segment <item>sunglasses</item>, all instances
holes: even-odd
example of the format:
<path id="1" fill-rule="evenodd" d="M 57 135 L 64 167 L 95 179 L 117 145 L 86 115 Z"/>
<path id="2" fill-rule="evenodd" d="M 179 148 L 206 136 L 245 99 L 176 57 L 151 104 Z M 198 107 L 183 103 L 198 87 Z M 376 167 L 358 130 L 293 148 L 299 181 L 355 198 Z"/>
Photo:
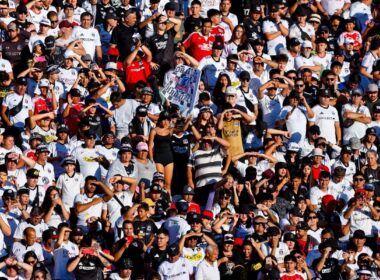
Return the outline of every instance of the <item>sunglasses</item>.
<path id="1" fill-rule="evenodd" d="M 364 178 L 354 178 L 354 181 L 364 181 Z"/>
<path id="2" fill-rule="evenodd" d="M 308 220 L 317 219 L 317 216 L 310 216 L 309 215 Z"/>
<path id="3" fill-rule="evenodd" d="M 296 84 L 295 87 L 304 87 L 304 84 Z"/>
<path id="4" fill-rule="evenodd" d="M 264 226 L 268 223 L 260 222 L 255 222 L 254 225 L 260 225 Z"/>
<path id="5" fill-rule="evenodd" d="M 221 197 L 220 200 L 228 200 L 230 198 L 227 196 L 223 197 Z"/>
<path id="6" fill-rule="evenodd" d="M 250 81 L 250 79 L 249 79 L 243 78 L 245 79 L 241 79 L 241 81 Z"/>

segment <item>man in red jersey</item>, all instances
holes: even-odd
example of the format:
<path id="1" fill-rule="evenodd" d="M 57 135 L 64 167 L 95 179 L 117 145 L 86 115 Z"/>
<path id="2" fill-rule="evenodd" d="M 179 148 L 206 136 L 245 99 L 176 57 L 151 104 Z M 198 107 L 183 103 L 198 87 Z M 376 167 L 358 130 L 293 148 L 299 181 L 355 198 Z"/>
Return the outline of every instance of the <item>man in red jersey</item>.
<path id="1" fill-rule="evenodd" d="M 201 32 L 195 32 L 191 33 L 187 39 L 183 43 L 184 48 L 186 49 L 187 53 L 199 61 L 203 58 L 207 56 L 211 55 L 213 42 L 215 41 L 215 37 L 211 33 L 212 25 L 211 20 L 207 18 L 202 20 L 202 25 Z"/>
<path id="2" fill-rule="evenodd" d="M 287 255 L 284 259 L 285 268 L 286 272 L 282 273 L 280 279 L 283 280 L 305 280 L 304 276 L 296 270 L 296 268 L 297 260 L 295 256 L 291 255 Z"/>

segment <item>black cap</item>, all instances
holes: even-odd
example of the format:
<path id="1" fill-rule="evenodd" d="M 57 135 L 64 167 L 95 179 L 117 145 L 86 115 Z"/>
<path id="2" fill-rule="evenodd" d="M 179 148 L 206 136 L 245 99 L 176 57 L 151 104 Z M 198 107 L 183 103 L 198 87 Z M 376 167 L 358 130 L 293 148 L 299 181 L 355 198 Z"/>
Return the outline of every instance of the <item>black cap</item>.
<path id="1" fill-rule="evenodd" d="M 64 158 L 62 162 L 62 164 L 63 166 L 69 164 L 71 164 L 76 165 L 76 161 L 74 157 L 70 156 L 68 156 Z"/>
<path id="2" fill-rule="evenodd" d="M 291 38 L 289 41 L 289 46 L 296 46 L 301 45 L 301 43 L 298 38 Z"/>
<path id="3" fill-rule="evenodd" d="M 150 190 L 153 194 L 153 192 L 156 193 L 162 193 L 162 189 L 160 185 L 158 184 L 153 183 L 150 187 Z"/>
<path id="4" fill-rule="evenodd" d="M 223 50 L 224 48 L 224 43 L 221 41 L 218 40 L 214 42 L 212 46 L 212 49 Z"/>
<path id="5" fill-rule="evenodd" d="M 84 133 L 84 136 L 85 140 L 87 138 L 95 138 L 95 140 L 97 136 L 96 133 L 92 130 L 91 129 L 89 130 Z"/>
<path id="6" fill-rule="evenodd" d="M 16 198 L 16 194 L 13 190 L 9 189 L 5 189 L 7 190 L 4 190 L 3 195 L 3 199 L 5 198 L 9 198 L 7 197 L 14 199 Z"/>
<path id="7" fill-rule="evenodd" d="M 366 134 L 369 135 L 377 135 L 376 130 L 374 127 L 370 127 L 372 128 L 367 128 L 366 130 Z"/>
<path id="8" fill-rule="evenodd" d="M 352 148 L 348 145 L 346 145 L 342 147 L 341 154 L 346 153 L 347 153 L 351 154 L 352 152 Z"/>
<path id="9" fill-rule="evenodd" d="M 273 4 L 272 6 L 271 4 L 270 11 L 271 12 L 278 12 L 279 10 L 279 6 L 277 4 Z"/>
<path id="10" fill-rule="evenodd" d="M 366 238 L 365 232 L 363 230 L 359 229 L 355 231 L 353 235 L 353 238 L 362 239 Z"/>
<path id="11" fill-rule="evenodd" d="M 118 20 L 118 18 L 116 14 L 112 12 L 108 12 L 105 17 L 105 20 L 111 19 Z"/>
<path id="12" fill-rule="evenodd" d="M 173 257 L 178 255 L 180 253 L 179 248 L 177 244 L 173 244 L 169 246 L 167 250 L 167 252 L 169 256 L 169 257 Z"/>
<path id="13" fill-rule="evenodd" d="M 323 97 L 331 97 L 331 91 L 328 89 L 319 89 L 317 92 L 318 96 Z"/>
<path id="14" fill-rule="evenodd" d="M 54 48 L 55 44 L 55 40 L 54 36 L 47 36 L 44 41 L 45 45 L 45 49 L 48 50 L 52 50 Z"/>
<path id="15" fill-rule="evenodd" d="M 186 213 L 188 209 L 188 202 L 184 200 L 180 200 L 175 203 L 176 209 L 177 209 L 179 213 Z"/>
<path id="16" fill-rule="evenodd" d="M 147 107 L 143 105 L 141 105 L 137 107 L 136 110 L 136 115 L 139 116 L 143 117 L 147 116 L 148 112 Z"/>
<path id="17" fill-rule="evenodd" d="M 40 173 L 39 170 L 32 168 L 28 170 L 26 174 L 26 177 L 33 178 L 39 178 Z"/>
<path id="18" fill-rule="evenodd" d="M 69 129 L 66 125 L 62 124 L 60 125 L 59 125 L 57 129 L 57 133 L 63 133 L 61 132 L 69 133 Z"/>
<path id="19" fill-rule="evenodd" d="M 38 133 L 31 133 L 29 140 L 30 141 L 34 140 L 38 140 L 43 141 L 43 139 L 42 135 L 41 135 Z"/>
<path id="20" fill-rule="evenodd" d="M 283 237 L 284 242 L 287 241 L 291 241 L 296 242 L 297 240 L 297 238 L 295 234 L 291 232 L 286 232 Z"/>
<path id="21" fill-rule="evenodd" d="M 160 122 L 164 120 L 170 120 L 171 118 L 171 116 L 169 112 L 167 111 L 162 111 L 159 115 L 159 116 L 158 122 Z"/>
<path id="22" fill-rule="evenodd" d="M 224 189 L 224 188 L 220 190 L 219 193 L 219 197 L 227 196 L 230 197 L 232 196 L 232 192 L 228 189 Z"/>
<path id="23" fill-rule="evenodd" d="M 196 223 L 201 223 L 201 216 L 194 212 L 190 212 L 189 214 L 188 212 L 187 219 L 187 220 L 189 224 Z"/>
<path id="24" fill-rule="evenodd" d="M 16 84 L 28 85 L 27 84 L 27 78 L 23 77 L 20 77 L 16 79 Z"/>
<path id="25" fill-rule="evenodd" d="M 119 264 L 119 268 L 122 269 L 132 269 L 133 267 L 133 263 L 131 258 L 125 258 L 121 259 L 121 260 Z"/>
<path id="26" fill-rule="evenodd" d="M 248 71 L 242 71 L 239 76 L 240 79 L 242 80 L 246 79 L 250 80 L 251 76 L 250 78 L 250 75 Z"/>
<path id="27" fill-rule="evenodd" d="M 187 185 L 185 186 L 184 186 L 182 194 L 187 195 L 193 195 L 195 194 L 194 189 L 193 187 Z"/>
<path id="28" fill-rule="evenodd" d="M 132 152 L 133 150 L 132 146 L 130 144 L 126 143 L 124 144 L 122 144 L 120 148 L 119 153 L 126 152 Z"/>
<path id="29" fill-rule="evenodd" d="M 76 228 L 71 231 L 71 235 L 73 236 L 84 235 L 84 231 L 79 227 Z"/>
<path id="30" fill-rule="evenodd" d="M 19 4 L 16 9 L 16 12 L 19 13 L 27 13 L 28 11 L 26 6 L 22 4 Z"/>

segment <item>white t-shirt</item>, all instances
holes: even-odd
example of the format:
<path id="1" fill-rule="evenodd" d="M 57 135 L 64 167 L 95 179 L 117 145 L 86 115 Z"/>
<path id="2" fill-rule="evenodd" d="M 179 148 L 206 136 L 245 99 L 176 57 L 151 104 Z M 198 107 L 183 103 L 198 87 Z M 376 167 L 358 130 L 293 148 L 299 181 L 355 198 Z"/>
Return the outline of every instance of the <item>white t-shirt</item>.
<path id="1" fill-rule="evenodd" d="M 80 194 L 80 190 L 84 188 L 84 186 L 85 182 L 82 174 L 76 172 L 71 178 L 67 173 L 65 173 L 61 174 L 58 179 L 57 182 L 56 186 L 61 192 L 61 198 L 64 205 L 67 210 L 68 210 L 73 207 L 74 207 L 74 200 L 76 195 Z"/>
<path id="2" fill-rule="evenodd" d="M 109 220 L 113 228 L 115 225 L 115 221 L 119 218 L 121 214 L 120 215 L 121 206 L 113 196 L 112 199 L 105 203 L 103 203 L 102 209 L 108 211 Z M 114 194 L 115 195 L 119 198 L 120 202 L 125 206 L 132 206 L 133 202 L 132 204 L 133 193 L 128 190 L 129 191 L 125 191 Z"/>
<path id="3" fill-rule="evenodd" d="M 47 230 L 48 229 L 48 225 L 42 221 L 38 224 L 37 225 L 33 225 L 26 221 L 23 221 L 18 225 L 14 234 L 14 238 L 17 239 L 23 239 L 24 235 L 24 230 L 29 227 L 31 227 L 35 229 L 36 233 L 36 237 L 40 239 L 42 236 L 43 231 Z"/>
<path id="4" fill-rule="evenodd" d="M 52 185 L 55 180 L 54 168 L 52 164 L 48 162 L 44 165 L 40 165 L 37 161 L 34 167 L 35 169 L 39 170 L 40 174 L 39 172 L 38 184 L 40 187 L 44 187 L 46 189 L 51 185 Z"/>
<path id="5" fill-rule="evenodd" d="M 284 263 L 284 257 L 290 253 L 288 246 L 287 247 L 286 243 L 280 241 L 277 249 L 275 255 L 276 258 L 278 263 Z M 270 255 L 271 251 L 272 251 L 271 246 L 269 243 L 263 243 L 261 247 L 261 249 L 264 255 L 266 256 Z"/>
<path id="6" fill-rule="evenodd" d="M 74 149 L 72 154 L 78 162 L 80 167 L 80 171 L 84 178 L 85 178 L 90 175 L 94 176 L 98 179 L 100 179 L 101 173 L 100 164 L 93 158 L 96 158 L 101 155 L 97 149 L 91 149 L 80 146 Z"/>
<path id="7" fill-rule="evenodd" d="M 29 111 L 33 111 L 34 109 L 33 103 L 30 96 L 26 94 L 23 95 L 23 96 L 16 93 L 12 93 L 4 97 L 2 104 L 3 106 L 9 108 L 7 109 L 11 109 L 15 107 L 21 102 L 24 102 L 22 103 L 23 105 L 21 111 L 16 114 L 17 115 L 11 116 L 9 114 L 9 118 L 15 127 L 20 128 L 24 128 L 25 124 L 25 118 L 26 120 L 29 116 Z"/>
<path id="8" fill-rule="evenodd" d="M 32 251 L 37 255 L 37 258 L 39 261 L 43 261 L 44 260 L 42 247 L 39 243 L 35 242 L 32 246 L 27 246 L 22 242 L 16 242 L 13 244 L 12 251 L 12 255 L 14 255 L 16 257 L 17 261 L 22 262 L 24 261 L 24 257 L 27 252 Z"/>
<path id="9" fill-rule="evenodd" d="M 100 47 L 101 45 L 99 31 L 95 28 L 89 27 L 91 28 L 86 29 L 80 26 L 76 26 L 73 30 L 72 37 L 75 39 L 81 39 L 82 41 L 83 46 L 86 51 L 86 53 L 90 55 L 94 61 L 96 47 Z"/>
<path id="10" fill-rule="evenodd" d="M 38 31 L 40 27 L 40 23 L 43 18 L 47 18 L 47 15 L 48 11 L 43 9 L 42 10 L 41 9 L 39 14 L 35 13 L 32 9 L 28 9 L 28 13 L 27 20 L 28 21 L 34 24 L 35 26 L 36 31 Z"/>
<path id="11" fill-rule="evenodd" d="M 203 76 L 205 83 L 208 87 L 214 88 L 220 73 L 224 70 L 226 69 L 227 63 L 226 59 L 221 57 L 219 61 L 215 61 L 212 57 L 213 56 L 208 56 L 201 59 L 201 60 L 199 64 L 198 69 L 202 71 L 203 73 L 202 77 Z"/>
<path id="12" fill-rule="evenodd" d="M 9 61 L 5 59 L 1 58 L 0 61 L 0 71 L 4 71 L 8 73 L 12 73 L 13 72 L 12 67 Z"/>
<path id="13" fill-rule="evenodd" d="M 261 108 L 263 116 L 263 121 L 267 122 L 268 128 L 274 128 L 275 126 L 275 121 L 277 118 L 281 110 L 284 99 L 284 98 L 281 94 L 277 94 L 272 100 L 268 95 L 264 95 L 263 99 L 259 99 L 259 104 Z"/>
<path id="14" fill-rule="evenodd" d="M 66 93 L 67 92 L 68 92 L 71 88 L 75 82 L 75 79 L 76 81 L 78 75 L 78 71 L 74 68 L 70 68 L 68 69 L 61 67 L 59 69 L 59 80 L 63 85 Z"/>
<path id="15" fill-rule="evenodd" d="M 332 59 L 332 55 L 330 53 L 326 53 L 324 57 L 321 57 L 317 54 L 313 55 L 311 59 L 315 65 L 320 65 L 323 71 L 325 69 L 330 69 L 330 67 Z"/>
<path id="16" fill-rule="evenodd" d="M 22 152 L 20 148 L 15 145 L 12 145 L 14 146 L 10 149 L 7 149 L 3 147 L 0 147 L 0 164 L 5 164 L 5 158 L 6 154 L 11 152 L 19 154 L 22 154 Z M 8 175 L 9 177 L 9 174 Z"/>
<path id="17" fill-rule="evenodd" d="M 159 267 L 158 272 L 163 280 L 189 280 L 191 275 L 193 274 L 193 268 L 189 261 L 186 259 L 182 257 L 180 257 L 175 263 L 171 263 L 168 261 L 164 261 Z"/>
<path id="18" fill-rule="evenodd" d="M 219 280 L 220 278 L 220 273 L 219 273 L 217 261 L 214 261 L 211 265 L 208 261 L 204 260 L 198 265 L 197 270 L 195 276 L 195 280 Z"/>
<path id="19" fill-rule="evenodd" d="M 315 36 L 315 31 L 313 27 L 310 23 L 306 22 L 306 26 L 302 26 L 298 24 L 298 27 L 294 22 L 293 26 L 292 24 L 289 30 L 289 38 L 296 38 L 302 43 L 304 40 L 302 38 L 300 29 L 311 37 Z"/>
<path id="20" fill-rule="evenodd" d="M 102 206 L 102 202 L 97 204 L 90 207 L 86 210 L 82 212 L 77 215 L 78 219 L 77 225 L 80 226 L 87 226 L 87 225 L 86 221 L 90 218 L 92 217 L 96 217 L 100 218 L 101 216 Z M 100 197 L 104 197 L 101 195 L 94 195 L 90 198 L 84 193 L 85 194 L 80 194 L 76 195 L 74 201 L 74 205 L 78 204 L 85 204 L 90 202 L 96 198 Z"/>
<path id="21" fill-rule="evenodd" d="M 367 125 L 358 121 L 355 121 L 350 127 L 346 128 L 343 129 L 343 144 L 344 144 L 348 143 L 350 138 L 355 137 L 360 138 L 358 139 L 364 138 L 367 127 Z M 342 116 L 343 116 L 345 112 L 352 112 L 364 114 L 367 117 L 371 117 L 369 110 L 366 106 L 360 106 L 359 110 L 358 111 L 358 107 L 354 106 L 350 103 L 348 103 L 343 106 L 342 111 Z M 345 118 L 342 119 L 345 120 Z"/>
<path id="22" fill-rule="evenodd" d="M 363 208 L 354 210 L 349 220 L 351 224 L 350 229 L 350 236 L 352 237 L 353 233 L 357 230 L 359 229 L 363 230 L 365 234 L 368 238 L 373 236 L 372 227 L 374 223 L 374 222 L 371 218 L 371 211 L 368 206 L 364 206 Z"/>
<path id="23" fill-rule="evenodd" d="M 363 3 L 361 2 L 363 1 L 357 1 L 351 5 L 350 10 L 350 17 L 354 17 L 358 19 L 361 27 L 361 31 L 363 32 L 366 30 L 367 24 L 369 21 L 373 19 L 371 7 L 371 5 L 367 5 Z"/>
<path id="24" fill-rule="evenodd" d="M 324 196 L 331 193 L 330 188 L 330 186 L 326 192 L 324 192 L 318 187 L 320 186 L 315 186 L 310 189 L 310 200 L 312 205 L 317 205 L 317 209 L 319 209 L 321 208 L 322 200 L 323 196 Z"/>
<path id="25" fill-rule="evenodd" d="M 307 123 L 306 112 L 306 108 L 302 106 L 298 106 L 294 109 L 294 111 L 292 106 L 284 106 L 281 111 L 277 118 L 277 120 L 281 120 L 285 119 L 288 113 L 292 111 L 292 109 L 293 111 L 290 115 L 286 121 L 286 125 L 287 129 L 289 132 L 291 137 L 289 141 L 298 143 L 304 140 L 306 136 L 306 127 Z"/>
<path id="26" fill-rule="evenodd" d="M 366 68 L 367 72 L 370 74 L 372 73 L 373 69 L 373 67 L 375 63 L 378 59 L 378 57 L 374 55 L 371 51 L 368 51 L 364 56 L 361 65 L 361 67 Z"/>
<path id="27" fill-rule="evenodd" d="M 327 108 L 320 105 L 317 105 L 312 108 L 312 110 L 314 113 L 314 118 L 310 120 L 320 127 L 321 132 L 320 136 L 326 138 L 326 140 L 334 144 L 336 144 L 336 136 L 335 123 L 339 122 L 339 116 L 336 108 L 332 106 L 328 106 Z"/>
<path id="28" fill-rule="evenodd" d="M 284 48 L 286 49 L 286 39 L 282 34 L 274 39 L 271 40 L 267 42 L 267 47 L 269 56 L 270 55 L 276 55 L 279 49 Z M 280 31 L 280 30 L 277 24 L 270 20 L 265 20 L 263 23 L 262 31 L 264 34 L 267 33 L 272 33 Z M 281 19 L 281 24 L 288 29 L 289 25 L 287 20 Z"/>
<path id="29" fill-rule="evenodd" d="M 327 13 L 331 16 L 339 9 L 342 9 L 345 3 L 351 3 L 351 1 L 349 0 L 316 0 L 318 3 L 319 1 Z"/>

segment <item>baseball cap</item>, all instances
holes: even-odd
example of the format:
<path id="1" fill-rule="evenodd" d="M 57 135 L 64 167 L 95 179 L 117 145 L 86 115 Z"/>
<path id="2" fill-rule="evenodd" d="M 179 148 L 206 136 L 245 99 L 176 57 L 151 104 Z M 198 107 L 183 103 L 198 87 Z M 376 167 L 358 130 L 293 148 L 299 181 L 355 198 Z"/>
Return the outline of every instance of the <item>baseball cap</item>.
<path id="1" fill-rule="evenodd" d="M 291 38 L 289 41 L 289 46 L 297 46 L 301 44 L 301 42 L 297 39 L 299 38 Z"/>
<path id="2" fill-rule="evenodd" d="M 121 259 L 121 260 L 119 264 L 119 268 L 122 269 L 132 269 L 133 267 L 133 263 L 131 258 L 125 258 Z"/>
<path id="3" fill-rule="evenodd" d="M 142 203 L 144 203 L 148 205 L 150 207 L 154 207 L 155 206 L 155 202 L 153 202 L 153 200 L 149 198 L 146 198 L 142 200 Z"/>
<path id="4" fill-rule="evenodd" d="M 357 150 L 355 149 L 360 149 L 361 145 L 360 139 L 356 137 L 351 137 L 349 141 L 349 144 L 352 149 Z"/>
<path id="5" fill-rule="evenodd" d="M 57 133 L 63 133 L 61 132 L 69 133 L 69 129 L 66 125 L 62 124 L 60 125 L 59 125 L 57 129 Z"/>
<path id="6" fill-rule="evenodd" d="M 125 152 L 132 152 L 133 150 L 132 146 L 130 144 L 126 143 L 124 144 L 122 144 L 119 151 L 120 153 Z"/>
<path id="7" fill-rule="evenodd" d="M 47 68 L 47 72 L 48 74 L 59 73 L 59 66 L 57 65 L 52 65 Z"/>
<path id="8" fill-rule="evenodd" d="M 319 126 L 317 125 L 313 125 L 309 127 L 309 133 L 314 134 L 318 134 L 319 136 L 321 132 Z"/>
<path id="9" fill-rule="evenodd" d="M 73 27 L 72 23 L 67 20 L 64 20 L 59 23 L 59 27 L 60 29 L 63 28 L 68 28 L 72 27 L 71 28 Z"/>
<path id="10" fill-rule="evenodd" d="M 312 43 L 310 41 L 306 40 L 301 44 L 303 48 L 312 48 Z"/>
<path id="11" fill-rule="evenodd" d="M 331 203 L 332 202 L 336 202 L 336 200 L 335 200 L 333 195 L 327 194 L 328 195 L 324 195 L 322 198 L 322 204 L 327 205 Z"/>
<path id="12" fill-rule="evenodd" d="M 45 18 L 44 18 L 40 21 L 40 25 L 51 26 L 51 21 L 49 19 Z"/>
<path id="13" fill-rule="evenodd" d="M 13 199 L 16 198 L 16 194 L 13 190 L 9 189 L 5 189 L 7 190 L 4 190 L 3 194 L 3 198 L 9 197 Z"/>
<path id="14" fill-rule="evenodd" d="M 164 174 L 160 172 L 156 171 L 153 175 L 152 181 L 160 180 L 164 181 Z"/>
<path id="15" fill-rule="evenodd" d="M 62 164 L 63 166 L 69 164 L 71 164 L 75 165 L 76 163 L 76 162 L 75 158 L 71 156 L 68 156 L 64 158 L 62 162 Z"/>
<path id="16" fill-rule="evenodd" d="M 233 86 L 229 86 L 226 88 L 225 95 L 228 96 L 232 95 L 235 96 L 236 94 L 236 90 Z"/>
<path id="17" fill-rule="evenodd" d="M 144 87 L 142 90 L 142 94 L 145 95 L 149 95 L 153 96 L 154 95 L 153 91 L 151 87 Z"/>
<path id="18" fill-rule="evenodd" d="M 187 220 L 189 224 L 196 222 L 197 223 L 201 223 L 201 216 L 198 214 L 194 212 L 191 212 L 187 214 L 187 219 L 185 220 Z"/>
<path id="19" fill-rule="evenodd" d="M 158 193 L 162 193 L 162 189 L 160 185 L 155 183 L 153 183 L 150 187 L 150 192 Z"/>
<path id="20" fill-rule="evenodd" d="M 148 112 L 147 107 L 143 105 L 141 105 L 137 107 L 136 110 L 136 115 L 139 116 L 143 117 L 147 116 Z"/>
<path id="21" fill-rule="evenodd" d="M 35 140 L 39 140 L 43 141 L 43 139 L 42 135 L 41 135 L 38 133 L 31 133 L 30 138 L 29 136 L 29 141 Z"/>
<path id="22" fill-rule="evenodd" d="M 286 150 L 293 152 L 299 152 L 300 148 L 300 147 L 297 143 L 293 142 L 292 142 L 288 144 L 288 149 Z"/>
<path id="23" fill-rule="evenodd" d="M 138 143 L 136 147 L 136 150 L 139 151 L 146 151 L 150 150 L 148 148 L 148 144 L 144 142 L 142 142 L 142 141 Z"/>
<path id="24" fill-rule="evenodd" d="M 239 76 L 240 79 L 243 80 L 248 79 L 249 81 L 251 77 L 250 76 L 250 75 L 248 71 L 242 71 Z"/>
<path id="25" fill-rule="evenodd" d="M 49 153 L 50 152 L 47 146 L 48 145 L 43 144 L 39 144 L 36 148 L 36 154 L 45 152 Z"/>
<path id="26" fill-rule="evenodd" d="M 213 213 L 209 210 L 204 210 L 201 215 L 201 219 L 202 218 L 210 220 L 213 220 Z"/>
<path id="27" fill-rule="evenodd" d="M 81 60 L 84 61 L 92 61 L 91 55 L 90 54 L 86 54 L 82 56 L 81 55 Z"/>
<path id="28" fill-rule="evenodd" d="M 165 12 L 167 10 L 177 10 L 177 4 L 174 2 L 169 2 L 165 4 L 164 8 Z"/>
<path id="29" fill-rule="evenodd" d="M 284 242 L 289 241 L 291 241 L 296 242 L 297 240 L 297 238 L 295 234 L 291 232 L 286 232 L 283 237 Z"/>
<path id="30" fill-rule="evenodd" d="M 345 37 L 344 44 L 354 44 L 355 42 L 352 38 L 348 37 L 346 39 Z"/>
<path id="31" fill-rule="evenodd" d="M 195 194 L 194 189 L 193 187 L 187 185 L 185 186 L 184 186 L 182 194 L 187 195 L 193 195 Z"/>
<path id="32" fill-rule="evenodd" d="M 119 56 L 120 52 L 119 54 L 119 51 L 117 47 L 110 47 L 108 50 L 108 55 L 113 56 Z"/>
<path id="33" fill-rule="evenodd" d="M 28 11 L 26 6 L 22 4 L 19 4 L 16 9 L 16 12 L 19 13 L 27 13 Z"/>
<path id="34" fill-rule="evenodd" d="M 7 29 L 8 30 L 17 30 L 17 26 L 15 22 L 12 22 L 8 24 Z"/>
<path id="35" fill-rule="evenodd" d="M 354 95 L 358 95 L 362 96 L 363 94 L 362 90 L 361 90 L 357 88 L 358 89 L 353 90 L 351 95 L 354 96 Z"/>
<path id="36" fill-rule="evenodd" d="M 203 106 L 199 109 L 199 113 L 212 112 L 211 108 L 208 106 Z"/>
<path id="37" fill-rule="evenodd" d="M 234 236 L 232 234 L 228 233 L 224 235 L 223 239 L 223 243 L 234 243 Z"/>
<path id="38" fill-rule="evenodd" d="M 359 229 L 357 231 L 356 229 L 353 235 L 353 238 L 362 239 L 366 238 L 365 232 L 363 230 Z"/>
<path id="39" fill-rule="evenodd" d="M 352 150 L 350 146 L 348 145 L 346 145 L 342 147 L 341 154 L 347 153 L 351 154 L 352 152 Z"/>
<path id="40" fill-rule="evenodd" d="M 316 22 L 321 23 L 321 16 L 318 14 L 315 13 L 311 14 L 311 15 L 309 19 L 309 22 Z"/>
<path id="41" fill-rule="evenodd" d="M 105 65 L 105 70 L 118 70 L 117 65 L 115 62 L 107 62 L 106 67 Z"/>
<path id="42" fill-rule="evenodd" d="M 49 87 L 50 83 L 48 79 L 41 79 L 38 84 L 40 88 L 41 87 Z"/>
<path id="43" fill-rule="evenodd" d="M 372 83 L 368 85 L 366 91 L 369 92 L 378 92 L 379 88 L 378 88 L 377 84 Z"/>
<path id="44" fill-rule="evenodd" d="M 19 77 L 18 79 L 17 77 L 16 84 L 22 85 L 26 85 L 28 84 L 27 79 L 28 78 L 23 77 Z"/>
<path id="45" fill-rule="evenodd" d="M 366 135 L 377 135 L 376 130 L 374 127 L 370 127 L 372 128 L 367 128 L 366 131 Z"/>
<path id="46" fill-rule="evenodd" d="M 84 231 L 79 227 L 74 228 L 71 232 L 72 237 L 73 236 L 84 235 Z"/>
<path id="47" fill-rule="evenodd" d="M 364 190 L 369 191 L 374 191 L 375 189 L 375 185 L 371 183 L 366 183 L 364 186 Z"/>
<path id="48" fill-rule="evenodd" d="M 105 20 L 111 19 L 118 20 L 118 18 L 116 14 L 112 12 L 108 12 L 105 17 Z"/>
<path id="49" fill-rule="evenodd" d="M 179 213 L 186 213 L 188 209 L 188 202 L 184 200 L 180 200 L 175 203 L 175 206 Z"/>
<path id="50" fill-rule="evenodd" d="M 167 252 L 170 257 L 172 257 L 176 256 L 180 253 L 179 248 L 177 244 L 173 244 L 169 246 Z"/>
<path id="51" fill-rule="evenodd" d="M 213 49 L 223 50 L 224 48 L 224 43 L 221 41 L 218 40 L 214 42 L 212 46 L 212 50 Z"/>
<path id="52" fill-rule="evenodd" d="M 55 44 L 55 40 L 54 36 L 47 36 L 44 41 L 45 45 L 45 49 L 48 50 L 52 50 L 54 48 Z"/>

